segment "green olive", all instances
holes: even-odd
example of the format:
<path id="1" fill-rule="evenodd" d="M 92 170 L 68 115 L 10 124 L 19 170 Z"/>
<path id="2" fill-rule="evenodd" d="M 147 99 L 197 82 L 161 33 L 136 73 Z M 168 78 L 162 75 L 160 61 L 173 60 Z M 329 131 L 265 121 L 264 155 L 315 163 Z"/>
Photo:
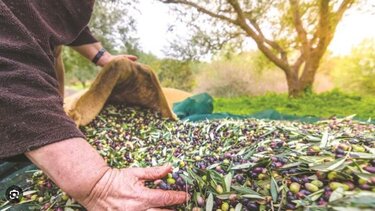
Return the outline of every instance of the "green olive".
<path id="1" fill-rule="evenodd" d="M 306 190 L 310 191 L 311 192 L 315 192 L 319 190 L 319 188 L 315 185 L 311 183 L 305 183 L 305 186 Z"/>
<path id="2" fill-rule="evenodd" d="M 300 187 L 301 187 L 299 183 L 294 182 L 292 183 L 291 183 L 289 187 L 290 191 L 294 193 L 298 193 L 300 191 Z"/>

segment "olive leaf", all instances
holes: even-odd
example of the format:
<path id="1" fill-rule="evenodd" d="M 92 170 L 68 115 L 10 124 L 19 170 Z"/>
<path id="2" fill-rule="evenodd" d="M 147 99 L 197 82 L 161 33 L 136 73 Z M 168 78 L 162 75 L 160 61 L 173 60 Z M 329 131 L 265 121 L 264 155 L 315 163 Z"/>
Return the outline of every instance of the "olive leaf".
<path id="1" fill-rule="evenodd" d="M 338 170 L 344 167 L 345 167 L 344 164 L 347 158 L 346 156 L 344 157 L 343 157 L 333 161 L 320 164 L 310 166 L 310 169 L 318 171 L 326 172 L 331 171 Z"/>
<path id="2" fill-rule="evenodd" d="M 320 190 L 318 191 L 313 193 L 307 196 L 311 201 L 315 201 L 319 199 L 323 194 L 324 190 Z"/>
<path id="3" fill-rule="evenodd" d="M 193 185 L 194 183 L 194 181 L 189 177 L 183 174 L 180 175 L 180 176 L 184 181 L 190 185 Z"/>
<path id="4" fill-rule="evenodd" d="M 365 211 L 364 209 L 360 208 L 350 207 L 334 206 L 333 205 L 332 210 L 339 211 Z M 367 210 L 370 211 L 372 210 Z"/>
<path id="5" fill-rule="evenodd" d="M 372 174 L 366 173 L 362 173 L 357 171 L 353 173 L 360 178 L 367 180 L 374 177 L 374 175 Z"/>
<path id="6" fill-rule="evenodd" d="M 328 142 L 329 136 L 329 134 L 327 130 L 325 132 L 324 130 L 323 136 L 320 143 L 320 147 L 322 148 L 326 147 Z"/>
<path id="7" fill-rule="evenodd" d="M 248 151 L 244 157 L 244 159 L 248 159 L 257 151 L 254 149 L 252 149 Z"/>
<path id="8" fill-rule="evenodd" d="M 375 159 L 375 154 L 366 153 L 360 152 L 351 152 L 350 151 L 349 156 L 353 158 L 370 159 Z"/>
<path id="9" fill-rule="evenodd" d="M 338 188 L 334 191 L 332 193 L 329 199 L 329 202 L 331 202 L 335 201 L 344 197 L 344 189 L 341 187 Z"/>
<path id="10" fill-rule="evenodd" d="M 365 149 L 369 151 L 370 153 L 375 155 L 375 148 L 371 148 L 367 146 L 364 145 Z"/>
<path id="11" fill-rule="evenodd" d="M 226 192 L 229 192 L 231 188 L 232 176 L 233 176 L 232 173 L 228 173 L 225 177 L 224 179 L 225 183 Z"/>
<path id="12" fill-rule="evenodd" d="M 235 208 L 235 211 L 241 211 L 243 206 L 241 203 L 238 203 Z"/>
<path id="13" fill-rule="evenodd" d="M 216 195 L 216 197 L 222 200 L 226 200 L 229 199 L 230 194 L 219 194 L 221 195 Z"/>
<path id="14" fill-rule="evenodd" d="M 238 165 L 237 165 L 231 168 L 231 170 L 235 170 L 246 169 L 250 168 L 256 165 L 255 163 L 252 163 L 248 162 L 250 163 L 246 163 Z"/>
<path id="15" fill-rule="evenodd" d="M 247 194 L 256 195 L 260 196 L 259 193 L 255 192 L 255 191 L 247 187 L 243 186 L 237 186 L 234 185 L 230 187 L 235 190 L 236 191 L 237 191 L 242 194 Z"/>
<path id="16" fill-rule="evenodd" d="M 265 198 L 259 195 L 251 194 L 244 194 L 246 195 L 242 195 L 240 196 L 244 198 L 255 199 L 263 199 Z"/>
<path id="17" fill-rule="evenodd" d="M 223 178 L 222 175 L 221 175 L 215 171 L 211 170 L 209 170 L 208 173 L 210 177 L 215 183 L 216 184 L 224 185 L 223 184 L 225 183 Z"/>
<path id="18" fill-rule="evenodd" d="M 206 203 L 206 207 L 205 210 L 207 211 L 211 211 L 213 210 L 214 202 L 213 195 L 214 194 L 210 193 Z"/>
<path id="19" fill-rule="evenodd" d="M 203 184 L 204 182 L 201 177 L 194 173 L 194 171 L 190 170 L 192 169 L 187 168 L 187 173 L 196 181 L 200 184 Z"/>
<path id="20" fill-rule="evenodd" d="M 375 194 L 371 192 L 359 192 L 355 194 L 346 194 L 345 192 L 345 196 L 342 198 L 334 201 L 330 204 L 337 206 L 344 207 L 349 207 L 354 209 L 355 207 L 360 208 L 363 210 L 365 210 L 367 209 L 362 209 L 365 208 L 371 208 L 367 210 L 370 210 L 374 210 L 375 208 Z"/>
<path id="21" fill-rule="evenodd" d="M 285 165 L 282 166 L 281 169 L 286 169 L 299 166 L 301 163 L 302 162 L 292 162 L 294 163 L 289 163 Z"/>
<path id="22" fill-rule="evenodd" d="M 220 163 L 217 163 L 213 164 L 207 167 L 208 170 L 213 169 L 222 164 Z"/>
<path id="23" fill-rule="evenodd" d="M 310 135 L 308 135 L 305 137 L 308 141 L 313 142 L 320 142 L 322 139 L 321 138 Z"/>
<path id="24" fill-rule="evenodd" d="M 277 183 L 274 178 L 275 177 L 271 177 L 271 190 L 270 188 L 272 198 L 274 202 L 276 202 L 278 197 L 278 187 Z"/>

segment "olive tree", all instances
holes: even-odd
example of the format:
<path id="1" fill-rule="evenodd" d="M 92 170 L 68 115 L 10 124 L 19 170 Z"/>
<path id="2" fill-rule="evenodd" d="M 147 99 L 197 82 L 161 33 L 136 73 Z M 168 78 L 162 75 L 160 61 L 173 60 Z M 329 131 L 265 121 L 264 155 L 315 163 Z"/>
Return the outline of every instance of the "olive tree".
<path id="1" fill-rule="evenodd" d="M 228 44 L 232 40 L 236 41 L 232 43 L 238 43 L 238 38 L 251 38 L 262 53 L 273 63 L 284 72 L 288 86 L 289 95 L 293 97 L 301 95 L 305 91 L 311 89 L 314 81 L 315 75 L 319 67 L 321 61 L 327 49 L 335 34 L 336 28 L 346 12 L 350 8 L 356 3 L 356 0 L 208 0 L 158 0 L 167 4 L 175 4 L 175 9 L 186 15 L 180 17 L 186 17 L 187 11 L 191 12 L 194 21 L 189 20 L 187 23 L 195 30 L 204 43 L 211 49 L 223 44 Z M 208 34 L 205 32 L 215 32 Z"/>

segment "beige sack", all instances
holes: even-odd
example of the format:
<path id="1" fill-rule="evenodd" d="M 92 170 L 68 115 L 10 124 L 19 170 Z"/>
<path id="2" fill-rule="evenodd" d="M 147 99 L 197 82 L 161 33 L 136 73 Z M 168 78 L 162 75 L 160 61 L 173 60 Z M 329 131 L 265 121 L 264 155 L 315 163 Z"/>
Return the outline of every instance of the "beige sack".
<path id="1" fill-rule="evenodd" d="M 185 97 L 178 97 L 178 93 L 182 94 L 182 91 L 170 89 L 167 91 L 171 97 L 171 101 L 168 103 L 167 99 L 160 85 L 160 83 L 154 71 L 148 66 L 122 58 L 111 62 L 102 69 L 89 89 L 80 92 L 66 98 L 64 108 L 66 113 L 75 121 L 78 126 L 86 125 L 92 121 L 99 113 L 106 103 L 133 105 L 149 108 L 157 111 L 161 113 L 163 117 L 177 120 L 169 104 L 173 104 L 176 100 L 180 100 Z M 188 93 L 184 93 L 184 96 L 188 96 Z"/>

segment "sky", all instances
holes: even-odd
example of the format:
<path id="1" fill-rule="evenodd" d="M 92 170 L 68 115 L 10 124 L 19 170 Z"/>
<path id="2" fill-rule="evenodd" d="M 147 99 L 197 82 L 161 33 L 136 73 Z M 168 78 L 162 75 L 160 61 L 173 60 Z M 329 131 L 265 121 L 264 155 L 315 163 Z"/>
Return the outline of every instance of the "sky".
<path id="1" fill-rule="evenodd" d="M 141 1 L 141 2 L 138 8 L 143 13 L 138 15 L 137 19 L 138 25 L 137 27 L 140 38 L 140 43 L 143 50 L 150 52 L 160 57 L 164 57 L 163 49 L 168 45 L 168 41 L 172 39 L 173 35 L 168 30 L 169 25 L 174 24 L 175 16 L 169 13 L 167 5 L 151 0 L 147 1 Z M 375 14 L 362 14 L 357 12 L 348 17 L 344 17 L 337 29 L 336 34 L 329 48 L 335 55 L 342 55 L 349 54 L 352 48 L 361 42 L 364 38 L 375 38 L 375 27 L 373 26 L 375 22 Z M 185 26 L 181 26 L 172 32 L 174 33 L 178 33 L 182 35 L 187 32 Z"/>

